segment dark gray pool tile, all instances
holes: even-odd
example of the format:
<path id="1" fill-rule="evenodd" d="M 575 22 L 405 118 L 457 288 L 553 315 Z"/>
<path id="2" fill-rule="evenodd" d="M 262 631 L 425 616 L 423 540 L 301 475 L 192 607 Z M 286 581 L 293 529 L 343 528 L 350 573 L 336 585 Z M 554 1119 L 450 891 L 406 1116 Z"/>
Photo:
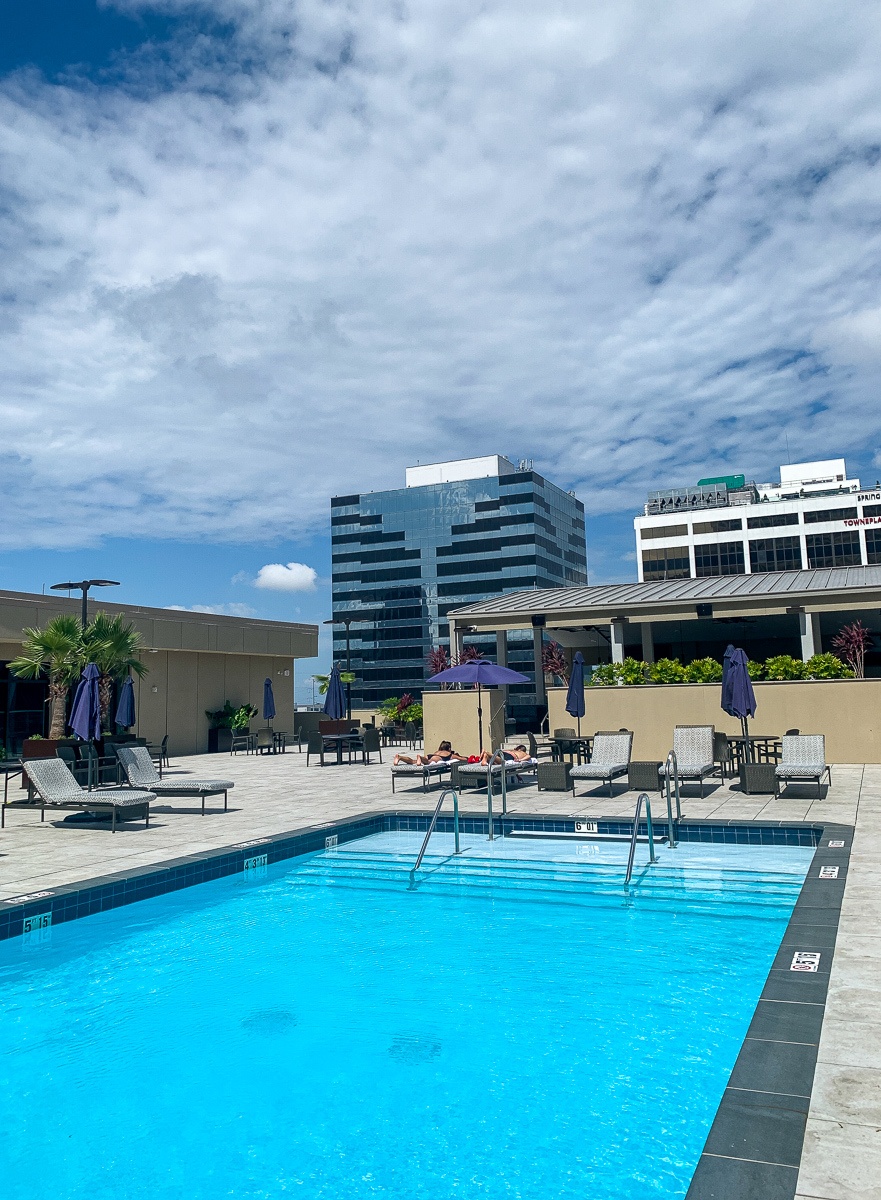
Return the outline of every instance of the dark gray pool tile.
<path id="1" fill-rule="evenodd" d="M 809 948 L 814 951 L 829 951 L 834 948 L 837 934 L 837 926 L 826 924 L 819 924 L 797 923 L 791 920 L 781 942 L 781 951 L 790 950 L 794 947 L 799 950 Z"/>
<path id="2" fill-rule="evenodd" d="M 686 1196 L 686 1200 L 793 1200 L 798 1173 L 797 1168 L 715 1157 L 705 1153 L 701 1157 Z"/>
<path id="3" fill-rule="evenodd" d="M 813 1079 L 816 1057 L 816 1046 L 754 1040 L 747 1038 L 742 1046 L 730 1078 L 729 1086 L 740 1090 L 806 1097 L 810 1095 Z"/>
<path id="4" fill-rule="evenodd" d="M 771 1164 L 797 1167 L 800 1160 L 809 1103 L 805 1097 L 778 1096 L 726 1089 L 703 1152 L 712 1155 Z"/>
<path id="5" fill-rule="evenodd" d="M 816 925 L 831 926 L 837 929 L 840 919 L 840 908 L 835 906 L 815 905 L 800 902 L 795 905 L 791 919 L 791 926 L 806 925 Z"/>
<path id="6" fill-rule="evenodd" d="M 818 1045 L 823 1017 L 823 1008 L 815 1004 L 795 1003 L 781 1003 L 760 998 L 747 1034 L 748 1038 L 760 1040 Z"/>
<path id="7" fill-rule="evenodd" d="M 792 972 L 788 969 L 773 969 L 770 973 L 761 994 L 762 999 L 785 1002 L 791 1001 L 824 1005 L 829 985 L 829 970 L 816 973 L 806 973 Z"/>

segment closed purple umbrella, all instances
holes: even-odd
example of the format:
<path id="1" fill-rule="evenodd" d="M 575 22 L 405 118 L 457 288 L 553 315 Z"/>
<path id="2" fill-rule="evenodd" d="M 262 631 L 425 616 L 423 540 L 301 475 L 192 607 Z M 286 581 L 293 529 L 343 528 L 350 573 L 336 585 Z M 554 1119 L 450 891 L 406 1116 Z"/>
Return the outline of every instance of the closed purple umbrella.
<path id="1" fill-rule="evenodd" d="M 341 680 L 339 664 L 334 664 L 329 678 L 327 692 L 324 707 L 325 714 L 331 719 L 338 720 L 344 717 L 346 712 L 346 701 L 345 694 Z"/>
<path id="2" fill-rule="evenodd" d="M 117 726 L 127 729 L 135 725 L 136 720 L 133 682 L 131 676 L 126 676 L 122 684 L 115 716 L 115 722 Z"/>
<path id="3" fill-rule="evenodd" d="M 580 721 L 585 713 L 584 678 L 584 661 L 581 652 L 577 651 L 574 657 L 565 708 L 569 714 L 576 717 L 578 722 L 578 733 L 580 737 Z"/>
<path id="4" fill-rule="evenodd" d="M 748 659 L 744 650 L 729 644 L 724 654 L 721 699 L 721 706 L 728 714 L 740 719 L 744 738 L 744 753 L 747 761 L 751 761 L 751 750 L 748 738 L 748 717 L 753 716 L 757 707 L 753 686 L 748 670 Z"/>
<path id="5" fill-rule="evenodd" d="M 486 660 L 476 659 L 447 669 L 429 678 L 428 683 L 469 683 L 477 685 L 478 697 L 479 740 L 480 753 L 483 753 L 482 724 L 482 687 L 503 686 L 518 682 L 528 682 L 528 676 Z"/>
<path id="6" fill-rule="evenodd" d="M 264 681 L 263 706 L 263 717 L 269 724 L 276 715 L 276 709 L 271 679 L 267 677 Z"/>
<path id="7" fill-rule="evenodd" d="M 69 726 L 76 736 L 85 741 L 100 739 L 101 734 L 100 696 L 99 695 L 99 673 L 97 667 L 90 663 L 85 668 L 75 694 Z"/>

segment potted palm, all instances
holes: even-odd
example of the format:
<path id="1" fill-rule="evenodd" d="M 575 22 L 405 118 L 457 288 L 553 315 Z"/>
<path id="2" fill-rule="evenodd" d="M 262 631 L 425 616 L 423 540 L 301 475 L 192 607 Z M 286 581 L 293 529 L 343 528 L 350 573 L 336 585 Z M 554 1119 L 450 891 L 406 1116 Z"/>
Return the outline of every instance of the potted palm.
<path id="1" fill-rule="evenodd" d="M 23 750 L 25 757 L 53 757 L 59 741 L 65 737 L 66 707 L 69 690 L 79 677 L 83 664 L 80 622 L 73 616 L 62 615 L 52 618 L 43 629 L 25 628 L 21 654 L 9 664 L 9 671 L 18 678 L 29 679 L 48 678 L 50 716 L 49 735 L 47 739 L 37 738 L 26 740 Z"/>
<path id="2" fill-rule="evenodd" d="M 141 636 L 131 622 L 127 622 L 122 613 L 112 617 L 103 612 L 98 612 L 88 628 L 82 632 L 83 661 L 94 663 L 99 672 L 99 694 L 102 729 L 110 731 L 112 727 L 110 711 L 114 682 L 120 683 L 130 672 L 142 678 L 149 670 L 139 658 L 143 645 Z"/>

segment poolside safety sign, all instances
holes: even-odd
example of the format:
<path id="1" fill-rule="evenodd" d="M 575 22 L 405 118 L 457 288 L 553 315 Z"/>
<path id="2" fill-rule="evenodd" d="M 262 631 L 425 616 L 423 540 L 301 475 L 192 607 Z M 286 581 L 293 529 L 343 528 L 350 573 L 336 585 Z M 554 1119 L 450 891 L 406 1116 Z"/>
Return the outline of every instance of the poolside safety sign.
<path id="1" fill-rule="evenodd" d="M 813 973 L 817 972 L 821 955 L 813 952 L 796 952 L 793 957 L 790 969 L 792 971 L 806 972 Z"/>
<path id="2" fill-rule="evenodd" d="M 267 873 L 268 854 L 262 854 L 244 859 L 244 874 L 246 879 L 251 880 L 265 877 Z"/>
<path id="3" fill-rule="evenodd" d="M 843 848 L 845 844 L 844 840 L 830 840 L 827 844 L 829 848 Z"/>
<path id="4" fill-rule="evenodd" d="M 55 894 L 52 890 L 44 890 L 5 899 L 3 902 L 9 904 L 17 904 L 26 903 L 38 899 L 51 896 Z"/>
<path id="5" fill-rule="evenodd" d="M 52 912 L 46 912 L 24 918 L 22 934 L 24 946 L 29 946 L 43 944 L 51 939 Z"/>
<path id="6" fill-rule="evenodd" d="M 325 838 L 325 850 L 335 848 L 338 846 L 338 835 L 330 835 Z"/>
<path id="7" fill-rule="evenodd" d="M 596 821 L 581 821 L 575 820 L 575 833 L 596 833 L 598 830 Z"/>
<path id="8" fill-rule="evenodd" d="M 819 878 L 824 880 L 837 879 L 839 872 L 839 867 L 836 865 L 824 865 L 820 867 L 819 874 Z"/>

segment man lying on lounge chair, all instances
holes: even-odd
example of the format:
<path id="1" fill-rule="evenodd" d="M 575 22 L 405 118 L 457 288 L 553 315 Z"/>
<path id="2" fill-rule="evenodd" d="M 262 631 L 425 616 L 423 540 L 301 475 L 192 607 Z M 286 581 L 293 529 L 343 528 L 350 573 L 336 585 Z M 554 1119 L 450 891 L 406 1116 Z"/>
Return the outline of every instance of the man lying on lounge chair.
<path id="1" fill-rule="evenodd" d="M 531 757 L 525 746 L 519 745 L 512 751 L 503 750 L 502 753 L 505 760 L 509 761 L 520 762 L 531 761 Z M 474 756 L 468 761 L 474 763 L 488 764 L 492 756 L 490 752 L 485 750 L 480 756 Z"/>
<path id="2" fill-rule="evenodd" d="M 450 761 L 467 761 L 467 757 L 453 751 L 449 741 L 442 741 L 437 751 L 430 756 L 418 755 L 414 759 L 404 755 L 396 754 L 393 761 L 393 766 L 401 764 L 422 766 Z"/>

